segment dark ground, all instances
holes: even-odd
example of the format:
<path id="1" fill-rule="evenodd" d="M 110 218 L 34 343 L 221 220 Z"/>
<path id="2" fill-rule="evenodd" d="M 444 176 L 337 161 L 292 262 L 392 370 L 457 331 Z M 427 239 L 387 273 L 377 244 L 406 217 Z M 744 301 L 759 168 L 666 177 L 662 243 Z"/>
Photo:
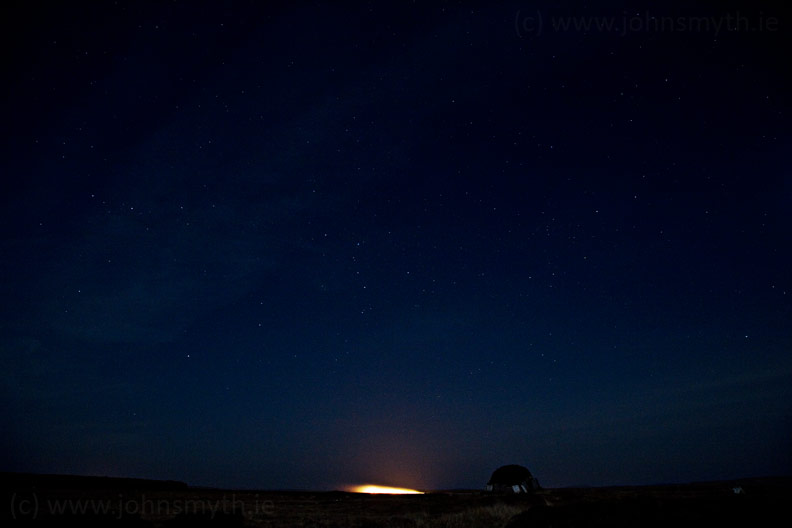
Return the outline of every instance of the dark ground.
<path id="1" fill-rule="evenodd" d="M 3 474 L 4 525 L 40 527 L 61 526 L 99 527 L 110 526 L 179 528 L 192 526 L 237 527 L 416 527 L 566 527 L 589 526 L 787 526 L 790 519 L 788 507 L 792 478 L 767 478 L 707 483 L 630 487 L 546 489 L 531 495 L 515 496 L 494 496 L 475 491 L 446 491 L 404 496 L 366 495 L 338 492 L 223 490 L 194 488 L 182 483 L 145 480 Z M 732 488 L 741 487 L 742 493 L 736 494 Z"/>

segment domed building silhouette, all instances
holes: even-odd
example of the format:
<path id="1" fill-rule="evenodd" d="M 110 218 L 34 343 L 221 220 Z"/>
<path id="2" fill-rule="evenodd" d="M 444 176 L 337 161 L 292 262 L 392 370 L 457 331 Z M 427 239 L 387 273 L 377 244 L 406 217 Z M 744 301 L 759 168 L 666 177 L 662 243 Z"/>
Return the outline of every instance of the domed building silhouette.
<path id="1" fill-rule="evenodd" d="M 541 489 L 537 480 L 526 467 L 518 465 L 506 465 L 495 470 L 489 480 L 484 491 L 496 493 L 528 493 L 536 490 Z"/>

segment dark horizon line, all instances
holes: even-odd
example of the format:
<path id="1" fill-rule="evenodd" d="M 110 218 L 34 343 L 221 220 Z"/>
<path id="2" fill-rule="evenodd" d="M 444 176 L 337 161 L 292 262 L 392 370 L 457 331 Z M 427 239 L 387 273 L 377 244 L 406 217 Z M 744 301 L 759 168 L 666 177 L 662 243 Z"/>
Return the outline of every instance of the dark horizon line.
<path id="1" fill-rule="evenodd" d="M 91 475 L 0 471 L 0 480 L 5 488 L 10 485 L 23 483 L 33 485 L 46 485 L 48 480 L 63 484 L 85 484 L 79 488 L 88 489 L 102 489 L 86 486 L 88 484 L 109 483 L 116 484 L 105 489 L 128 489 L 135 484 L 139 485 L 144 484 L 156 490 L 204 490 L 277 493 L 356 493 L 340 489 L 274 488 L 234 488 L 200 485 L 192 485 L 183 481 L 172 479 L 156 479 L 136 477 L 118 477 L 103 475 Z M 544 490 L 599 489 L 609 489 L 655 487 L 707 485 L 714 485 L 726 483 L 742 484 L 760 481 L 792 481 L 792 474 L 787 475 L 769 475 L 747 476 L 724 479 L 680 482 L 663 482 L 640 484 L 614 484 L 598 486 L 592 485 L 575 485 L 548 487 L 543 487 Z M 484 487 L 476 488 L 415 489 L 428 493 L 438 493 L 482 491 Z"/>

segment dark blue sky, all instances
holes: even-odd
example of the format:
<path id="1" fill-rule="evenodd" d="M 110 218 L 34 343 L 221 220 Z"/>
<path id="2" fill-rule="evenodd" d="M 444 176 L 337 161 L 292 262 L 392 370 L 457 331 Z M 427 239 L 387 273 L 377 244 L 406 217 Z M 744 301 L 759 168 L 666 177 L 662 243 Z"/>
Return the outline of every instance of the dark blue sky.
<path id="1" fill-rule="evenodd" d="M 679 8 L 553 8 L 537 3 L 400 5 L 375 2 L 342 8 L 319 3 L 122 3 L 92 4 L 4 4 L 0 230 L 0 382 L 1 470 L 165 478 L 217 486 L 330 489 L 361 482 L 430 488 L 480 487 L 499 464 L 523 463 L 547 486 L 706 480 L 792 472 L 792 175 L 790 171 L 790 75 L 783 52 L 789 44 L 787 12 L 761 11 L 719 1 Z M 631 31 L 561 28 L 558 23 L 592 20 L 631 24 Z M 727 17 L 742 17 L 732 32 L 722 28 Z"/>

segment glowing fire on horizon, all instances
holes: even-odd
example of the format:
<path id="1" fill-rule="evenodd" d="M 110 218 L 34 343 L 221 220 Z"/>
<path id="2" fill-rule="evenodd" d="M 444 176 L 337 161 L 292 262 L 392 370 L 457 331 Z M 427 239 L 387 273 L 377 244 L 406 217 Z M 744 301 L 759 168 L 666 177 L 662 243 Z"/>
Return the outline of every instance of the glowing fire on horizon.
<path id="1" fill-rule="evenodd" d="M 417 490 L 404 488 L 390 487 L 374 485 L 363 485 L 359 486 L 354 486 L 349 488 L 349 491 L 356 493 L 381 494 L 422 494 L 425 493 Z"/>

